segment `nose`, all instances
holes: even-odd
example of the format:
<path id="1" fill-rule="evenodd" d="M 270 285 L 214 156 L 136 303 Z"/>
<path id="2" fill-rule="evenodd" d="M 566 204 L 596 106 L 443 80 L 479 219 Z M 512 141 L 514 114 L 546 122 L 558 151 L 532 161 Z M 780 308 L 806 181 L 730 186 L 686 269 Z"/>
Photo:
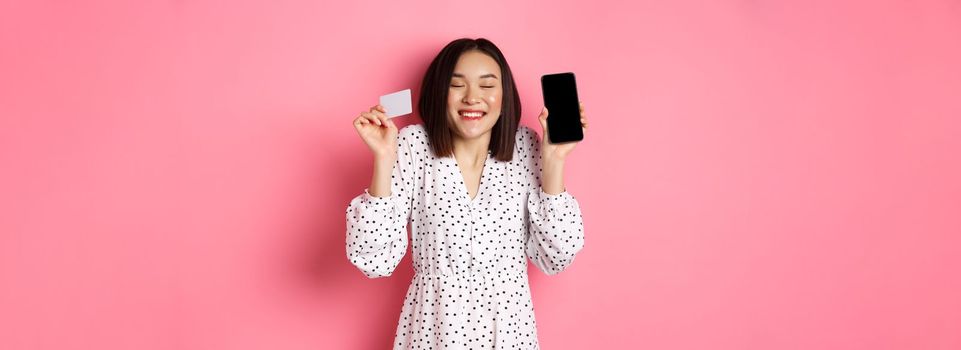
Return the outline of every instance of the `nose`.
<path id="1" fill-rule="evenodd" d="M 464 95 L 463 102 L 469 104 L 474 104 L 480 101 L 480 97 L 478 93 L 478 89 L 474 89 L 468 88 L 468 92 Z"/>

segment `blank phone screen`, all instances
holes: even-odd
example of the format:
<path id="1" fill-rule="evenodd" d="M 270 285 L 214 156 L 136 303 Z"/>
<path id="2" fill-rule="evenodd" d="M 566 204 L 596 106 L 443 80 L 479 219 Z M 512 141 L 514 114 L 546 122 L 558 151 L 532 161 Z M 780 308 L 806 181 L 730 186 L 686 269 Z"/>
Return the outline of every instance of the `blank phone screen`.
<path id="1" fill-rule="evenodd" d="M 577 94 L 574 73 L 561 73 L 542 76 L 541 82 L 545 106 L 548 110 L 548 116 L 547 120 L 550 143 L 558 143 L 574 141 L 579 141 L 583 139 L 583 129 L 580 121 L 579 100 Z"/>

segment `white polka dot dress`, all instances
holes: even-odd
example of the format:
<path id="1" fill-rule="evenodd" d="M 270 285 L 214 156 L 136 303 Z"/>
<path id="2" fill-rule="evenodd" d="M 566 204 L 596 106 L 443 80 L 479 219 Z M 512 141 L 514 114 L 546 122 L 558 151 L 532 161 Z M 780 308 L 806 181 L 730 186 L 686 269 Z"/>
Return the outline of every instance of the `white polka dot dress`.
<path id="1" fill-rule="evenodd" d="M 435 157 L 429 147 L 426 131 L 421 123 L 401 128 L 398 137 L 398 158 L 393 171 L 390 197 L 373 197 L 367 190 L 351 200 L 346 211 L 347 228 L 346 249 L 348 260 L 370 278 L 390 276 L 408 249 L 407 227 L 410 222 L 410 244 L 414 274 L 401 311 L 393 345 L 393 349 L 539 349 L 536 326 L 527 273 L 527 259 L 547 275 L 557 274 L 570 265 L 584 244 L 583 221 L 577 200 L 567 191 L 552 196 L 542 191 L 540 184 L 540 141 L 536 132 L 525 126 L 519 127 L 512 162 L 497 161 L 489 151 L 482 171 L 480 185 L 474 198 L 470 198 L 461 173 L 453 157 Z"/>

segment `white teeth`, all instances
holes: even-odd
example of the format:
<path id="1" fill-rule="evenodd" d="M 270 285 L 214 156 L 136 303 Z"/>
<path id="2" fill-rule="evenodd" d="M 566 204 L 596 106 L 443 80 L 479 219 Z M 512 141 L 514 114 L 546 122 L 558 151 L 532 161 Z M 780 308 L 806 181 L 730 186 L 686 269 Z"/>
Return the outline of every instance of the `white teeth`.
<path id="1" fill-rule="evenodd" d="M 485 114 L 482 112 L 461 112 L 460 114 L 465 117 L 476 118 L 481 117 Z"/>

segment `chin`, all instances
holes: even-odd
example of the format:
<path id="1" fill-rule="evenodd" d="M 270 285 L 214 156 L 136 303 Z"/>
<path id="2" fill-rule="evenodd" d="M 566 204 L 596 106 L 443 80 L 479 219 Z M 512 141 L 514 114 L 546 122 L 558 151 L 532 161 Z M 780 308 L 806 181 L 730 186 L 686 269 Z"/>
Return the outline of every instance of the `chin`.
<path id="1" fill-rule="evenodd" d="M 463 138 L 468 139 L 479 137 L 485 134 L 490 133 L 493 127 L 493 124 L 489 125 L 482 124 L 474 122 L 466 122 L 459 120 L 448 120 L 451 124 L 452 129 L 456 130 L 456 133 Z"/>
<path id="2" fill-rule="evenodd" d="M 457 126 L 461 137 L 468 139 L 479 137 L 490 132 L 492 128 L 479 128 L 475 127 Z"/>

